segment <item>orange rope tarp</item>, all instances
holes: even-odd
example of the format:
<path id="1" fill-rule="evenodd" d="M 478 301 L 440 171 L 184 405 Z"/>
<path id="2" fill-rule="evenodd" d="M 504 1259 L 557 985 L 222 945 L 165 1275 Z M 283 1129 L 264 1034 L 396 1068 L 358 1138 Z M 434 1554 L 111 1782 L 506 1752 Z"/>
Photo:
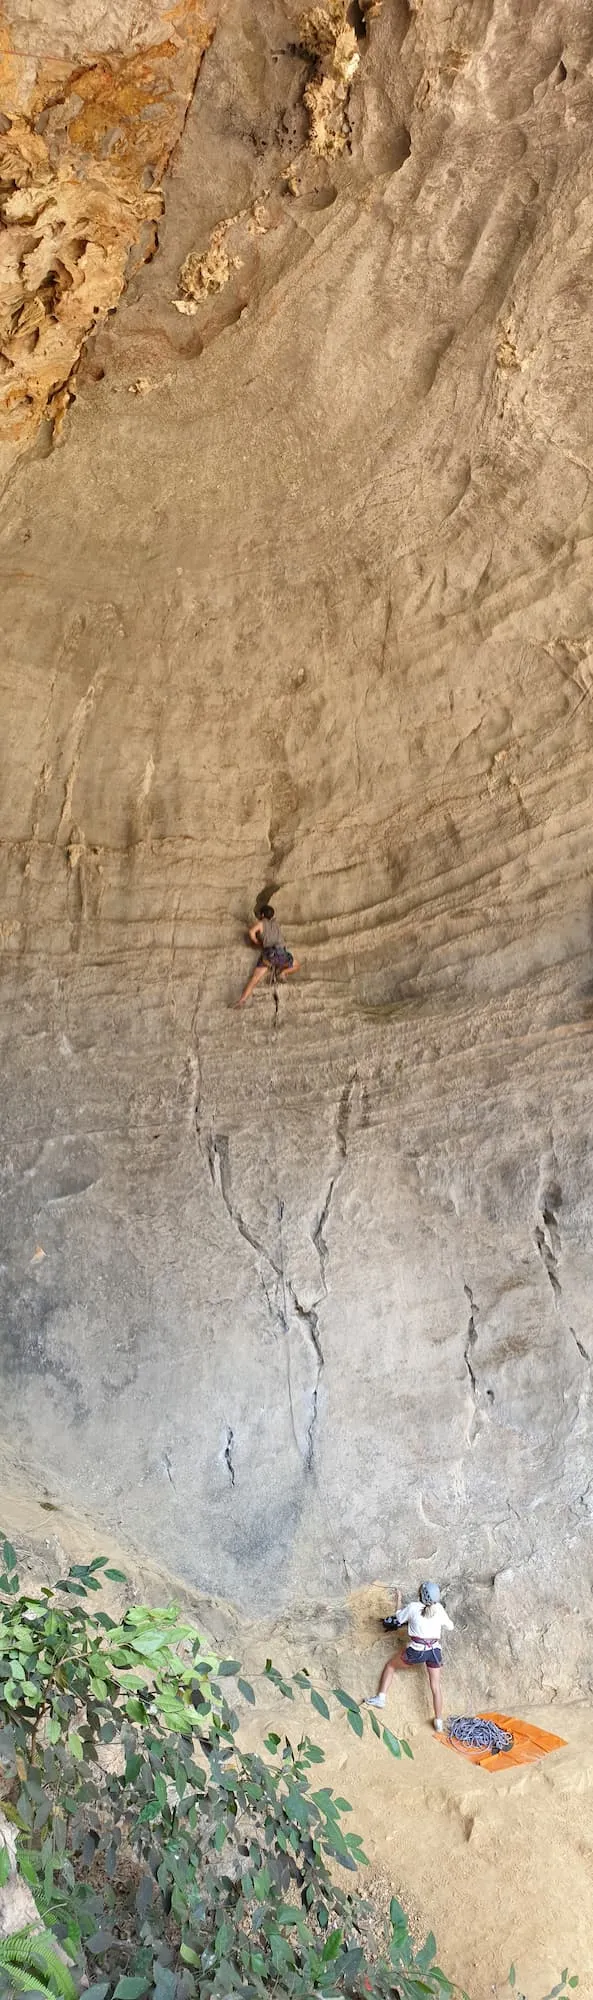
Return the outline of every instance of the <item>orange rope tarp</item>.
<path id="1" fill-rule="evenodd" d="M 504 1769 L 536 1762 L 546 1755 L 565 1746 L 565 1740 L 520 1719 L 490 1711 L 480 1713 L 478 1719 L 492 1721 L 513 1735 L 514 1742 L 511 1750 L 495 1754 L 463 1745 L 444 1734 L 436 1739 L 471 1762 L 490 1772 L 499 1772 Z"/>

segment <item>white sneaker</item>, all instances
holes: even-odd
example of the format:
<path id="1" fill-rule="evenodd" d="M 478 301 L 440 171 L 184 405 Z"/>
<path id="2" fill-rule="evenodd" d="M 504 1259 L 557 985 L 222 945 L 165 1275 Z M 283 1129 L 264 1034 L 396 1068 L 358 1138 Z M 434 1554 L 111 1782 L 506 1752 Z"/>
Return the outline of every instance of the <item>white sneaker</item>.
<path id="1" fill-rule="evenodd" d="M 385 1694 L 378 1694 L 374 1696 L 366 1698 L 366 1705 L 382 1709 L 385 1707 Z"/>
<path id="2" fill-rule="evenodd" d="M 443 1733 L 443 1727 L 444 1727 L 442 1719 L 436 1717 L 433 1722 L 433 1726 L 434 1730 L 438 1733 Z"/>

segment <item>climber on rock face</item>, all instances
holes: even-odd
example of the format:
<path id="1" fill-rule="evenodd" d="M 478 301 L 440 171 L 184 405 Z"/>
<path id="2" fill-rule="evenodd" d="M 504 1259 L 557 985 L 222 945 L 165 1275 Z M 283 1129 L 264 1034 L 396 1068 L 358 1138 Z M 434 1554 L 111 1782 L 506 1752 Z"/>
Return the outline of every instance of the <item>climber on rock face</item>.
<path id="1" fill-rule="evenodd" d="M 434 1728 L 439 1734 L 443 1731 L 441 1676 L 442 1663 L 441 1634 L 443 1629 L 454 1630 L 453 1623 L 440 1601 L 440 1589 L 434 1582 L 424 1582 L 420 1586 L 418 1599 L 411 1601 L 402 1610 L 400 1591 L 396 1591 L 396 1611 L 394 1616 L 383 1620 L 384 1629 L 391 1630 L 408 1626 L 408 1643 L 404 1650 L 393 1655 L 387 1662 L 382 1674 L 377 1695 L 367 1698 L 367 1706 L 384 1708 L 386 1693 L 397 1670 L 424 1665 L 428 1674 L 434 1710 Z"/>
<path id="2" fill-rule="evenodd" d="M 276 920 L 273 906 L 264 904 L 255 924 L 249 928 L 249 936 L 254 946 L 261 950 L 258 962 L 235 1006 L 242 1008 L 259 982 L 272 971 L 278 979 L 283 980 L 292 973 L 299 972 L 299 963 L 287 949 L 279 926 Z"/>

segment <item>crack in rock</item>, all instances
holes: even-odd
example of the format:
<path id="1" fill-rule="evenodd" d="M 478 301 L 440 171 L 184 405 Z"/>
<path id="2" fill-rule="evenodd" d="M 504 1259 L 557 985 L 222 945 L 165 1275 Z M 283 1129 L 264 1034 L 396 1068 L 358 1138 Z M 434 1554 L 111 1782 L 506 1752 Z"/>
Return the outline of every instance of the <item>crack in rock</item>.
<path id="1" fill-rule="evenodd" d="M 558 1266 L 562 1251 L 561 1237 L 558 1219 L 558 1211 L 562 1205 L 562 1192 L 558 1165 L 554 1148 L 553 1135 L 551 1132 L 549 1148 L 541 1163 L 538 1203 L 541 1220 L 534 1230 L 534 1240 L 551 1285 L 556 1306 L 562 1289 L 558 1271 Z"/>
<path id="2" fill-rule="evenodd" d="M 293 1287 L 289 1286 L 290 1292 L 296 1315 L 302 1327 L 306 1329 L 307 1337 L 311 1344 L 316 1362 L 316 1373 L 311 1396 L 311 1411 L 307 1434 L 305 1457 L 305 1467 L 308 1472 L 312 1472 L 314 1468 L 315 1434 L 318 1418 L 318 1404 L 320 1383 L 325 1361 L 319 1330 L 318 1316 L 314 1307 L 305 1309 L 298 1299 Z"/>
<path id="3" fill-rule="evenodd" d="M 475 1301 L 470 1287 L 464 1282 L 464 1292 L 470 1304 L 470 1312 L 464 1348 L 464 1360 L 471 1386 L 472 1394 L 476 1399 L 478 1395 L 478 1384 L 471 1358 L 472 1349 L 477 1345 L 478 1333 L 476 1323 L 476 1317 L 479 1312 L 479 1308 Z"/>
<path id="4" fill-rule="evenodd" d="M 258 1259 L 258 1274 L 269 1314 L 276 1329 L 280 1329 L 287 1343 L 288 1389 L 293 1434 L 307 1473 L 314 1470 L 316 1431 L 319 1415 L 319 1391 L 325 1360 L 320 1333 L 316 1299 L 310 1307 L 304 1306 L 291 1280 L 286 1277 L 282 1242 L 283 1200 L 277 1202 L 281 1247 L 279 1260 L 268 1250 L 246 1221 L 233 1196 L 230 1157 L 230 1140 L 227 1134 L 211 1131 L 203 1135 L 199 1100 L 194 1107 L 194 1122 L 197 1143 L 206 1160 L 212 1186 L 221 1198 L 231 1221 Z M 337 1158 L 312 1238 L 319 1260 L 322 1289 L 320 1299 L 327 1296 L 327 1270 L 328 1250 L 324 1234 L 335 1190 L 347 1163 L 352 1101 L 357 1075 L 356 1069 L 342 1091 L 337 1109 L 335 1138 Z M 292 1312 L 311 1347 L 314 1366 L 309 1418 L 304 1453 L 299 1444 L 294 1414 L 290 1376 L 290 1322 Z M 229 1429 L 224 1457 L 234 1486 L 232 1454 L 233 1433 Z"/>
<path id="5" fill-rule="evenodd" d="M 331 1175 L 325 1197 L 318 1220 L 312 1233 L 312 1240 L 318 1256 L 322 1286 L 322 1297 L 327 1296 L 327 1279 L 326 1275 L 329 1252 L 325 1236 L 325 1230 L 329 1217 L 335 1191 L 347 1164 L 349 1131 L 350 1127 L 353 1094 L 357 1079 L 357 1071 L 355 1070 L 341 1093 L 336 1116 L 336 1143 L 338 1158 L 336 1167 Z"/>
<path id="6" fill-rule="evenodd" d="M 232 1454 L 232 1450 L 234 1442 L 234 1433 L 231 1427 L 227 1425 L 226 1438 L 226 1443 L 224 1451 L 224 1459 L 229 1473 L 231 1488 L 235 1488 L 236 1477 Z"/>
<path id="7" fill-rule="evenodd" d="M 230 1162 L 230 1141 L 228 1135 L 210 1132 L 203 1141 L 199 1118 L 199 1109 L 196 1105 L 195 1127 L 198 1146 L 205 1155 L 212 1185 L 221 1198 L 231 1221 L 243 1239 L 268 1268 L 277 1283 L 282 1281 L 282 1270 L 273 1257 L 250 1228 L 233 1199 L 232 1192 Z M 275 1326 L 279 1320 L 283 1331 L 287 1330 L 281 1314 L 271 1298 L 263 1271 L 258 1260 L 258 1275 L 270 1317 Z"/>
<path id="8" fill-rule="evenodd" d="M 317 1420 L 319 1380 L 324 1364 L 315 1309 L 303 1307 L 290 1281 L 286 1282 L 282 1244 L 283 1201 L 278 1202 L 281 1248 L 280 1262 L 275 1258 L 250 1228 L 233 1198 L 230 1162 L 230 1141 L 228 1135 L 211 1132 L 202 1140 L 196 1107 L 196 1131 L 198 1143 L 206 1158 L 212 1186 L 222 1199 L 229 1218 L 243 1239 L 255 1253 L 258 1260 L 258 1275 L 270 1317 L 276 1331 L 280 1329 L 286 1343 L 289 1407 L 295 1444 L 307 1470 L 312 1469 L 315 1425 Z M 301 1327 L 306 1330 L 315 1358 L 315 1377 L 311 1399 L 311 1411 L 304 1454 L 299 1443 L 293 1405 L 290 1369 L 290 1327 L 287 1306 L 289 1301 Z M 232 1438 L 227 1441 L 227 1449 L 231 1448 Z M 270 1274 L 273 1282 L 269 1289 Z M 280 1287 L 280 1299 L 276 1296 Z"/>
<path id="9" fill-rule="evenodd" d="M 591 1363 L 591 1356 L 576 1333 L 574 1328 L 570 1325 L 569 1331 L 573 1339 L 582 1358 L 590 1365 Z"/>
<path id="10" fill-rule="evenodd" d="M 562 1287 L 558 1274 L 558 1262 L 561 1249 L 561 1243 L 557 1220 L 553 1210 L 546 1205 L 541 1212 L 543 1225 L 537 1224 L 534 1234 L 535 1243 L 550 1282 L 553 1291 L 555 1303 L 557 1306 Z"/>

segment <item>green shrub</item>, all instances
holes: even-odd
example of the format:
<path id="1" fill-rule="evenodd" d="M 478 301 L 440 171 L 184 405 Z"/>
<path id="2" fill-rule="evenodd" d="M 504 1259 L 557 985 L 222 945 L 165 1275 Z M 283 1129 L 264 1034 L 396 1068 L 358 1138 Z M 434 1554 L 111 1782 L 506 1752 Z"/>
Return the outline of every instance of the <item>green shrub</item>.
<path id="1" fill-rule="evenodd" d="M 377 1918 L 358 1890 L 358 1871 L 366 1862 L 360 1837 L 350 1829 L 350 1803 L 317 1781 L 325 1753 L 304 1732 L 294 1748 L 288 1736 L 270 1730 L 259 1753 L 241 1749 L 232 1688 L 251 1706 L 256 1699 L 236 1660 L 216 1660 L 177 1609 L 129 1608 L 119 1622 L 88 1605 L 104 1579 L 126 1581 L 102 1556 L 72 1567 L 64 1580 L 34 1597 L 21 1593 L 14 1550 L 5 1540 L 0 1581 L 0 1755 L 11 1782 L 3 1807 L 18 1829 L 18 1867 L 31 1888 L 44 1925 L 68 1954 L 77 1988 L 91 1979 L 85 2000 L 271 2000 L 333 2000 L 340 1994 L 355 2000 L 422 2000 L 455 1991 L 435 1961 L 435 1939 L 416 1949 L 401 1905 L 392 1900 L 389 1923 L 377 1950 Z M 58 1984 L 42 1937 L 8 1941 L 14 1957 L 0 1975 L 12 1990 L 37 1990 L 71 2000 L 71 1983 L 59 1959 Z M 367 1722 L 395 1759 L 411 1751 L 341 1688 L 333 1693 L 344 1720 L 359 1738 Z M 330 1706 L 305 1671 L 286 1678 L 268 1660 L 263 1680 L 290 1704 L 296 1689 L 327 1720 Z M 46 1954 L 31 1970 L 27 1952 Z"/>

